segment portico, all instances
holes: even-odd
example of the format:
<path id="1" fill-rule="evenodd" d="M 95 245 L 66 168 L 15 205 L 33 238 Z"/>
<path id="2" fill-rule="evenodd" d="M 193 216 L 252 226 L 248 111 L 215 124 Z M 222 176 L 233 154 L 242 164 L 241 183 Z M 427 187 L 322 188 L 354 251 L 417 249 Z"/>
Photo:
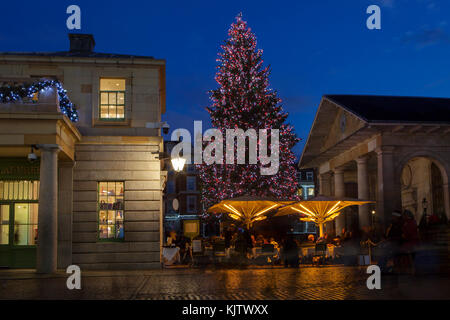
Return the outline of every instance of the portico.
<path id="1" fill-rule="evenodd" d="M 74 163 L 75 145 L 81 138 L 80 133 L 67 117 L 60 112 L 56 88 L 39 94 L 38 101 L 6 104 L 2 104 L 0 108 L 0 153 L 4 159 L 17 159 L 9 162 L 2 168 L 7 172 L 15 173 L 19 179 L 23 173 L 20 164 L 38 169 L 35 176 L 25 179 L 35 181 L 36 188 L 34 197 L 25 196 L 18 181 L 19 188 L 11 196 L 11 191 L 4 190 L 0 201 L 5 206 L 14 207 L 14 203 L 28 203 L 30 199 L 37 200 L 37 228 L 30 231 L 35 233 L 32 240 L 25 243 L 28 250 L 35 250 L 37 273 L 50 273 L 56 271 L 57 267 L 64 267 L 71 259 L 72 251 L 66 237 L 71 237 L 72 231 L 71 215 L 72 199 L 72 168 Z M 31 260 L 21 257 L 21 252 L 17 237 L 22 237 L 21 228 L 17 229 L 18 219 L 17 212 L 12 211 L 15 223 L 10 239 L 2 242 L 5 257 L 2 263 L 14 267 L 33 267 L 27 263 Z M 32 145 L 39 159 L 34 163 L 26 164 L 27 155 L 31 152 Z M 32 214 L 29 214 L 25 225 L 29 225 Z M 57 252 L 59 248 L 61 254 L 58 260 Z M 4 174 L 1 179 L 9 179 Z M 24 83 L 31 79 L 23 79 Z M 61 189 L 57 186 L 61 181 Z M 39 239 L 36 238 L 39 230 Z M 10 177 L 15 180 L 14 176 Z"/>
<path id="2" fill-rule="evenodd" d="M 413 212 L 419 222 L 423 212 L 420 203 L 425 196 L 429 202 L 442 197 L 443 206 L 436 200 L 434 206 L 435 213 L 450 218 L 448 182 L 450 171 L 450 99 L 336 95 L 323 97 L 318 110 L 299 164 L 300 168 L 315 167 L 319 175 L 319 189 L 321 194 L 342 197 L 353 197 L 365 200 L 376 200 L 376 208 L 369 205 L 360 206 L 353 216 L 351 211 L 347 211 L 336 219 L 333 226 L 327 225 L 328 233 L 333 228 L 337 235 L 341 234 L 342 228 L 351 229 L 368 227 L 374 224 L 385 225 L 389 223 L 392 211 L 405 208 L 405 198 L 408 189 L 413 194 L 410 209 L 415 208 Z M 431 188 L 432 182 L 417 178 L 419 173 L 413 172 L 412 184 L 405 182 L 405 166 L 411 159 L 424 158 L 436 165 L 442 180 L 438 187 Z M 425 191 L 419 195 L 421 189 L 429 191 L 427 195 Z M 428 183 L 431 187 L 424 187 Z"/>

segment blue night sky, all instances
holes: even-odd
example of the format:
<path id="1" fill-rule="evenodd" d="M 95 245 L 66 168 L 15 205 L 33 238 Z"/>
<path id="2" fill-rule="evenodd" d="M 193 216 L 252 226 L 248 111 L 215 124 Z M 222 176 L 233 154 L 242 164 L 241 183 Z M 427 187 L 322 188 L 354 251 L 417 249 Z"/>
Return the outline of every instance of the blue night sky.
<path id="1" fill-rule="evenodd" d="M 209 103 L 208 91 L 216 86 L 214 79 L 217 53 L 220 45 L 227 36 L 227 31 L 237 13 L 241 12 L 258 39 L 258 47 L 264 50 L 264 61 L 271 66 L 270 86 L 277 90 L 289 115 L 288 121 L 295 126 L 298 136 L 304 139 L 294 150 L 297 155 L 301 153 L 322 94 L 377 94 L 450 97 L 450 1 L 416 0 L 286 1 L 89 1 L 8 1 L 2 4 L 0 16 L 0 51 L 68 51 L 66 12 L 67 5 L 78 4 L 82 12 L 82 33 L 93 33 L 96 40 L 96 51 L 101 52 L 146 55 L 167 60 L 167 111 L 163 119 L 169 122 L 172 129 L 182 127 L 193 130 L 193 120 L 204 120 L 204 131 L 211 125 L 205 108 Z M 381 30 L 367 30 L 366 25 L 366 7 L 374 3 L 381 7 Z"/>

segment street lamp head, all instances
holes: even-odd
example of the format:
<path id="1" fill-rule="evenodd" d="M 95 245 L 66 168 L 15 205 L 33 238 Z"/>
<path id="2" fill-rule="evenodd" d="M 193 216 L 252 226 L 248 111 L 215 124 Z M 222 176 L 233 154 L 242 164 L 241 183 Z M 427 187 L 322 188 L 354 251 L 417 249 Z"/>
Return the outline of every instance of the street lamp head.
<path id="1" fill-rule="evenodd" d="M 186 159 L 178 156 L 179 157 L 176 157 L 171 159 L 172 165 L 175 171 L 178 172 L 182 171 L 186 161 Z"/>
<path id="2" fill-rule="evenodd" d="M 377 211 L 373 210 L 370 212 L 374 215 L 376 212 Z"/>

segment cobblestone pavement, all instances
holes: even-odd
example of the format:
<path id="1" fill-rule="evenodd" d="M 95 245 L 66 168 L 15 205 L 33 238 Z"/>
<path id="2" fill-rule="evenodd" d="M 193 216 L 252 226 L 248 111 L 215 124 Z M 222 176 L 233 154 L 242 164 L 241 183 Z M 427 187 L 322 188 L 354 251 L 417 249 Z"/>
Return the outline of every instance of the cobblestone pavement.
<path id="1" fill-rule="evenodd" d="M 221 299 L 232 300 L 289 299 L 324 299 L 328 300 L 353 299 L 450 299 L 450 276 L 429 276 L 394 275 L 382 276 L 382 290 L 370 290 L 366 288 L 367 270 L 361 267 L 304 267 L 299 269 L 270 268 L 236 269 L 177 269 L 111 272 L 82 272 L 82 289 L 69 291 L 66 287 L 67 274 L 61 273 L 50 276 L 40 276 L 30 271 L 0 271 L 0 299 L 129 299 L 200 300 Z"/>

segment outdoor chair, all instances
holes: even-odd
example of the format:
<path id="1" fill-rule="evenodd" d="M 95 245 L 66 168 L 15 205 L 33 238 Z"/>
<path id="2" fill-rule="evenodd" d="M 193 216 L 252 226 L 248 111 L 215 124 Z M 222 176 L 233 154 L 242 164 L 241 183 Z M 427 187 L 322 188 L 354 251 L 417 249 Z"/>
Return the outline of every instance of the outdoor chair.
<path id="1" fill-rule="evenodd" d="M 214 261 L 216 262 L 217 260 L 221 261 L 222 259 L 226 257 L 225 243 L 223 242 L 215 242 L 213 245 L 213 253 Z"/>
<path id="2" fill-rule="evenodd" d="M 266 263 L 274 264 L 275 257 L 277 256 L 277 252 L 274 245 L 272 244 L 264 244 L 261 249 L 261 252 L 258 257 L 262 257 Z"/>
<path id="3" fill-rule="evenodd" d="M 323 264 L 325 261 L 327 248 L 327 244 L 325 243 L 317 243 L 315 246 L 315 252 L 313 256 L 313 264 L 315 263 L 319 264 Z"/>
<path id="4" fill-rule="evenodd" d="M 205 248 L 204 244 L 202 240 L 198 239 L 199 240 L 193 240 L 191 249 L 192 251 L 192 255 L 193 265 L 197 266 L 201 265 L 205 265 L 209 263 L 210 261 L 209 257 L 205 255 Z"/>

